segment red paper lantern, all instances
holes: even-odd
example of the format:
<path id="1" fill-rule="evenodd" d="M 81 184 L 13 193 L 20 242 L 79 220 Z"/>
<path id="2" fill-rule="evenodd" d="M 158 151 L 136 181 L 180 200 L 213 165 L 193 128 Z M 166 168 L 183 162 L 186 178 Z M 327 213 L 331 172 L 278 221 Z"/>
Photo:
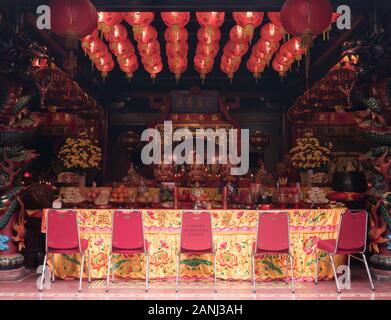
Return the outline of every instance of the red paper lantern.
<path id="1" fill-rule="evenodd" d="M 291 54 L 295 56 L 299 56 L 303 55 L 306 51 L 301 45 L 300 39 L 294 38 L 293 38 L 286 42 L 286 48 Z"/>
<path id="2" fill-rule="evenodd" d="M 230 39 L 235 42 L 250 42 L 251 40 L 251 38 L 249 34 L 244 31 L 246 30 L 242 27 L 238 25 L 235 25 L 230 31 Z"/>
<path id="3" fill-rule="evenodd" d="M 167 28 L 164 35 L 167 42 L 187 42 L 188 38 L 188 31 L 185 29 L 187 28 L 177 27 L 169 27 L 171 28 Z"/>
<path id="4" fill-rule="evenodd" d="M 126 73 L 127 77 L 128 78 L 132 78 L 134 72 L 136 72 L 139 67 L 137 59 L 138 58 L 134 55 L 129 58 L 121 59 L 118 60 L 119 64 L 121 70 Z"/>
<path id="5" fill-rule="evenodd" d="M 157 31 L 154 27 L 150 25 L 145 25 L 147 26 L 136 26 L 133 28 L 135 41 L 145 43 L 149 43 L 155 41 L 156 41 L 158 36 Z"/>
<path id="6" fill-rule="evenodd" d="M 176 43 L 167 43 L 166 49 L 166 53 L 168 57 L 187 56 L 188 52 L 188 44 L 185 42 L 178 42 Z"/>
<path id="7" fill-rule="evenodd" d="M 163 65 L 161 61 L 159 62 L 161 63 L 157 63 L 150 65 L 145 65 L 144 67 L 146 71 L 150 74 L 153 79 L 157 77 L 155 76 L 163 70 Z"/>
<path id="8" fill-rule="evenodd" d="M 88 0 L 51 0 L 49 4 L 51 11 L 52 31 L 56 34 L 66 39 L 66 46 L 70 49 L 77 49 L 77 40 L 90 34 L 97 28 L 98 18 L 97 12 L 95 6 Z"/>
<path id="9" fill-rule="evenodd" d="M 178 58 L 172 58 L 168 59 L 169 70 L 173 73 L 174 73 L 177 80 L 180 78 L 181 74 L 185 72 L 187 68 L 187 64 L 188 64 L 187 58 L 182 58 L 176 57 Z"/>
<path id="10" fill-rule="evenodd" d="M 103 45 L 100 50 L 90 54 L 91 61 L 92 60 L 94 60 L 99 59 L 104 56 L 108 55 L 109 53 L 108 47 L 105 45 Z"/>
<path id="11" fill-rule="evenodd" d="M 237 72 L 240 66 L 240 58 L 233 58 L 223 55 L 221 60 L 220 67 L 221 70 L 228 75 L 228 78 L 232 80 L 233 76 L 234 73 Z"/>
<path id="12" fill-rule="evenodd" d="M 100 65 L 96 66 L 99 72 L 100 71 L 102 73 L 102 77 L 107 77 L 108 73 L 112 71 L 113 70 L 115 66 L 114 61 L 112 61 L 107 64 L 103 65 Z"/>
<path id="13" fill-rule="evenodd" d="M 300 37 L 302 46 L 304 48 L 309 48 L 313 40 L 313 38 L 325 31 L 331 23 L 333 11 L 329 0 L 287 0 L 284 4 L 281 11 L 281 21 L 285 30 L 293 36 Z"/>
<path id="14" fill-rule="evenodd" d="M 263 39 L 260 39 L 255 46 L 255 50 L 262 52 L 271 57 L 274 53 L 278 51 L 279 47 L 280 46 L 278 42 L 270 42 Z"/>
<path id="15" fill-rule="evenodd" d="M 268 63 L 264 64 L 262 63 L 264 62 L 258 63 L 259 60 L 256 58 L 252 56 L 247 62 L 246 66 L 249 71 L 253 74 L 255 78 L 258 78 L 263 71 L 264 71 L 265 67 L 267 64 Z"/>
<path id="16" fill-rule="evenodd" d="M 145 43 L 139 43 L 138 45 L 138 49 L 141 56 L 151 56 L 160 55 L 160 45 L 158 41 L 153 41 L 155 42 Z"/>
<path id="17" fill-rule="evenodd" d="M 273 69 L 279 73 L 280 77 L 284 77 L 286 73 L 289 68 L 286 67 L 288 66 L 285 66 L 279 63 L 278 62 L 275 58 L 272 63 L 272 65 Z"/>
<path id="18" fill-rule="evenodd" d="M 210 57 L 215 58 L 217 55 L 219 50 L 219 46 L 217 43 L 213 44 L 210 44 L 200 43 L 197 45 L 196 54 L 197 56 L 204 57 Z"/>
<path id="19" fill-rule="evenodd" d="M 133 54 L 136 52 L 135 51 L 134 47 L 129 39 L 127 39 L 123 41 L 110 43 L 110 48 L 114 55 L 118 56 L 125 55 Z"/>
<path id="20" fill-rule="evenodd" d="M 197 20 L 201 26 L 209 26 L 215 28 L 219 28 L 223 25 L 225 18 L 225 12 L 196 12 L 196 16 Z"/>
<path id="21" fill-rule="evenodd" d="M 241 57 L 248 52 L 249 47 L 248 43 L 245 42 L 241 43 L 237 43 L 230 40 L 227 43 L 224 47 L 223 51 L 226 56 L 231 57 Z"/>
<path id="22" fill-rule="evenodd" d="M 113 26 L 122 22 L 123 18 L 123 13 L 119 12 L 99 12 L 98 15 L 98 22 L 101 27 L 108 26 L 112 27 Z"/>
<path id="23" fill-rule="evenodd" d="M 95 29 L 92 33 L 80 39 L 82 43 L 82 47 L 84 43 L 86 46 L 89 43 L 99 38 L 99 33 L 98 29 Z"/>
<path id="24" fill-rule="evenodd" d="M 154 12 L 128 12 L 124 14 L 124 19 L 132 26 L 144 26 L 148 25 L 152 23 L 155 17 L 155 16 Z"/>
<path id="25" fill-rule="evenodd" d="M 105 37 L 108 42 L 118 42 L 127 39 L 128 35 L 127 29 L 121 24 L 117 24 L 113 26 L 109 32 L 106 32 Z"/>
<path id="26" fill-rule="evenodd" d="M 254 29 L 259 26 L 262 22 L 263 21 L 264 13 L 262 12 L 233 12 L 233 18 L 238 25 L 244 28 L 246 33 L 250 38 L 251 40 L 253 37 Z"/>
<path id="27" fill-rule="evenodd" d="M 198 41 L 207 44 L 211 44 L 219 42 L 221 38 L 221 33 L 220 29 L 218 29 L 208 26 L 204 27 L 202 27 L 198 30 L 197 35 Z"/>
<path id="28" fill-rule="evenodd" d="M 214 59 L 210 57 L 205 57 L 195 56 L 194 61 L 194 67 L 197 73 L 198 72 L 200 75 L 201 79 L 205 79 L 206 74 L 210 73 L 213 69 L 214 61 Z"/>
<path id="29" fill-rule="evenodd" d="M 291 54 L 291 57 L 289 57 L 285 55 L 282 54 L 281 51 L 276 54 L 274 59 L 277 60 L 277 63 L 282 65 L 288 68 L 289 68 L 291 64 L 295 61 L 295 59 Z"/>
<path id="30" fill-rule="evenodd" d="M 161 15 L 163 22 L 169 27 L 179 26 L 180 27 L 184 27 L 189 23 L 190 19 L 190 13 L 188 12 L 162 12 Z"/>
<path id="31" fill-rule="evenodd" d="M 277 42 L 281 41 L 284 37 L 284 31 L 283 29 L 278 27 L 272 23 L 267 23 L 269 24 L 264 25 L 261 30 L 261 38 L 267 40 L 265 41 L 273 42 Z"/>
<path id="32" fill-rule="evenodd" d="M 96 39 L 90 42 L 84 42 L 82 43 L 82 47 L 85 52 L 90 55 L 94 54 L 101 50 L 102 50 L 103 47 L 106 47 L 105 43 L 99 38 Z"/>
<path id="33" fill-rule="evenodd" d="M 268 12 L 267 15 L 269 19 L 272 23 L 278 27 L 283 28 L 281 21 L 281 17 L 280 12 Z"/>

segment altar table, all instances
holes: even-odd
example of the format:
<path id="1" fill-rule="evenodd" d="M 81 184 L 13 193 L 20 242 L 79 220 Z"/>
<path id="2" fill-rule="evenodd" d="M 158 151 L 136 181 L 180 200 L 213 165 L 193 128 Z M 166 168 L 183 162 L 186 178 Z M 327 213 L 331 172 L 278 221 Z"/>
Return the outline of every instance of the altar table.
<path id="1" fill-rule="evenodd" d="M 214 240 L 217 247 L 217 278 L 224 280 L 249 280 L 251 276 L 251 262 L 250 255 L 255 237 L 257 218 L 257 210 L 212 210 Z M 299 210 L 289 210 L 290 223 L 291 250 L 293 258 L 294 277 L 296 281 L 313 281 L 315 273 L 315 255 L 318 239 L 324 239 L 335 238 L 340 217 L 344 209 Z M 178 249 L 180 226 L 180 217 L 182 210 L 162 210 L 146 209 L 142 211 L 144 220 L 145 236 L 148 243 L 150 254 L 150 279 L 174 279 L 176 272 L 176 253 Z M 113 210 L 77 209 L 77 213 L 80 226 L 81 237 L 89 240 L 89 248 L 91 256 L 91 278 L 105 278 L 107 271 L 108 254 L 110 246 Z M 186 279 L 207 279 L 213 276 L 213 258 L 209 255 L 191 257 L 182 256 L 181 264 L 181 278 Z M 256 260 L 257 280 L 268 281 L 286 278 L 286 256 L 262 256 Z M 114 256 L 115 277 L 131 279 L 145 279 L 145 265 L 144 256 Z M 72 255 L 56 254 L 54 260 L 56 276 L 62 278 L 79 278 L 80 257 Z M 323 254 L 319 262 L 319 279 L 332 279 L 333 275 L 331 265 L 327 256 Z M 336 266 L 342 265 L 345 256 L 335 256 Z M 45 232 L 45 222 L 47 209 L 43 211 L 42 232 Z M 48 259 L 49 266 L 52 259 Z M 87 272 L 85 267 L 85 277 Z"/>

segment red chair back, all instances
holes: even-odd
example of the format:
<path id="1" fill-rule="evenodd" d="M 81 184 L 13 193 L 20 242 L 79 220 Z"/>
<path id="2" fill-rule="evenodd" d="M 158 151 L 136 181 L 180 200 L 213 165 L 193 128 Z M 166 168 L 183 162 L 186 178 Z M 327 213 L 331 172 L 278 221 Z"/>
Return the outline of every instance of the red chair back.
<path id="1" fill-rule="evenodd" d="M 365 251 L 367 231 L 367 213 L 365 210 L 355 211 L 346 210 L 341 216 L 337 246 L 337 250 L 360 250 Z"/>
<path id="2" fill-rule="evenodd" d="M 123 250 L 128 249 L 126 250 L 140 249 L 144 248 L 144 237 L 143 222 L 142 213 L 138 211 L 132 211 L 128 212 L 120 211 L 115 211 L 113 217 L 112 242 L 112 247 L 118 249 Z"/>
<path id="3" fill-rule="evenodd" d="M 195 213 L 193 212 L 184 212 L 182 216 L 181 233 L 181 252 L 213 252 L 213 238 L 212 231 L 211 214 L 208 212 Z"/>
<path id="4" fill-rule="evenodd" d="M 284 212 L 264 212 L 259 214 L 258 224 L 257 239 L 257 251 L 271 251 L 278 252 L 280 251 L 289 252 L 289 218 L 288 213 Z"/>
<path id="5" fill-rule="evenodd" d="M 68 210 L 64 211 L 60 210 L 50 210 L 47 215 L 46 220 L 46 247 L 47 251 L 58 249 L 59 250 L 76 249 L 80 248 L 78 225 L 77 216 L 76 212 L 72 210 Z"/>

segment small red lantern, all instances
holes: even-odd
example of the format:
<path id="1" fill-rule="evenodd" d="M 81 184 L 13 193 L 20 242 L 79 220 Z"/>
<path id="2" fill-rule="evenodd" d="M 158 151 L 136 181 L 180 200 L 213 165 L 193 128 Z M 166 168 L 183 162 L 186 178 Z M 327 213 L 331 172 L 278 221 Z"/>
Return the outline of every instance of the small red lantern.
<path id="1" fill-rule="evenodd" d="M 177 27 L 169 27 L 171 28 L 167 28 L 164 35 L 167 42 L 186 42 L 188 39 L 188 31 L 185 29 L 187 28 Z"/>
<path id="2" fill-rule="evenodd" d="M 187 65 L 188 63 L 187 58 L 183 58 L 175 57 L 177 58 L 172 58 L 168 59 L 169 70 L 173 73 L 175 74 L 175 78 L 178 80 L 180 78 L 181 74 L 185 72 L 187 69 Z"/>
<path id="3" fill-rule="evenodd" d="M 185 42 L 179 42 L 175 43 L 167 43 L 166 49 L 166 53 L 168 57 L 175 57 L 180 56 L 182 57 L 187 56 L 188 52 L 188 44 Z"/>
<path id="4" fill-rule="evenodd" d="M 91 55 L 98 52 L 98 51 L 102 50 L 102 48 L 106 46 L 104 42 L 99 38 L 96 39 L 90 42 L 83 42 L 82 45 L 83 50 L 88 54 Z"/>
<path id="5" fill-rule="evenodd" d="M 198 41 L 206 44 L 210 44 L 219 42 L 221 38 L 221 33 L 220 29 L 213 28 L 209 26 L 205 26 L 207 27 L 202 27 L 198 30 L 197 35 Z"/>
<path id="6" fill-rule="evenodd" d="M 297 60 L 300 60 L 302 55 L 305 54 L 306 50 L 305 49 L 301 47 L 301 43 L 299 39 L 297 38 L 291 38 L 291 39 L 287 41 L 284 45 L 284 46 L 286 49 L 288 51 L 293 55 L 295 56 Z"/>
<path id="7" fill-rule="evenodd" d="M 141 27 L 136 26 L 133 28 L 134 32 L 134 37 L 135 41 L 145 43 L 149 43 L 155 41 L 156 41 L 158 36 L 157 31 L 154 27 L 150 25 L 145 25 L 147 26 L 139 26 Z"/>
<path id="8" fill-rule="evenodd" d="M 223 55 L 221 59 L 220 68 L 223 72 L 227 74 L 229 79 L 232 80 L 233 78 L 233 74 L 238 71 L 238 70 L 240 66 L 240 58 L 231 58 L 224 55 Z"/>
<path id="9" fill-rule="evenodd" d="M 167 25 L 165 26 L 171 27 L 178 26 L 183 28 L 184 27 L 189 23 L 190 19 L 190 13 L 188 12 L 162 12 L 161 15 L 163 22 Z"/>
<path id="10" fill-rule="evenodd" d="M 287 67 L 288 68 L 290 67 L 293 62 L 294 62 L 295 58 L 291 55 L 291 57 L 286 56 L 281 53 L 281 51 L 276 54 L 274 59 L 277 60 L 277 63 Z"/>
<path id="11" fill-rule="evenodd" d="M 264 13 L 262 12 L 233 12 L 233 18 L 238 25 L 244 28 L 246 33 L 250 38 L 251 40 L 253 37 L 254 29 L 258 27 L 262 22 L 263 21 Z"/>
<path id="12" fill-rule="evenodd" d="M 155 16 L 154 12 L 128 12 L 124 14 L 124 19 L 132 26 L 144 26 L 148 25 L 152 23 L 155 17 Z"/>
<path id="13" fill-rule="evenodd" d="M 161 63 L 157 63 L 149 65 L 144 65 L 145 70 L 150 74 L 152 79 L 155 79 L 157 74 L 161 72 L 163 69 L 163 65 L 161 61 L 159 62 Z"/>
<path id="14" fill-rule="evenodd" d="M 108 47 L 105 45 L 103 45 L 101 49 L 98 51 L 90 54 L 90 59 L 93 60 L 99 59 L 104 56 L 108 55 L 109 53 Z"/>
<path id="15" fill-rule="evenodd" d="M 260 39 L 255 46 L 256 50 L 258 50 L 265 53 L 267 55 L 271 56 L 278 51 L 279 47 L 280 47 L 279 42 L 273 42 L 267 41 L 263 39 Z"/>
<path id="16" fill-rule="evenodd" d="M 77 40 L 90 34 L 97 28 L 98 20 L 97 12 L 95 6 L 88 0 L 51 0 L 49 4 L 51 11 L 52 31 L 58 35 L 65 38 L 67 48 L 72 50 L 77 48 Z"/>
<path id="17" fill-rule="evenodd" d="M 122 60 L 121 61 L 119 64 L 121 70 L 126 73 L 127 78 L 129 79 L 133 77 L 133 73 L 136 72 L 139 67 L 138 63 L 137 58 L 136 56 L 132 56 L 131 58 L 127 58 Z"/>
<path id="18" fill-rule="evenodd" d="M 118 42 L 127 39 L 128 35 L 127 29 L 121 24 L 117 24 L 113 26 L 110 31 L 105 34 L 105 37 L 108 42 Z"/>
<path id="19" fill-rule="evenodd" d="M 197 45 L 196 54 L 197 56 L 204 57 L 210 57 L 215 58 L 217 55 L 219 50 L 219 46 L 216 42 L 216 44 L 210 44 L 200 43 Z"/>
<path id="20" fill-rule="evenodd" d="M 151 56 L 160 55 L 160 45 L 158 41 L 152 41 L 154 42 L 146 43 L 139 43 L 138 45 L 138 49 L 141 57 L 142 56 Z"/>
<path id="21" fill-rule="evenodd" d="M 248 52 L 249 46 L 246 42 L 241 43 L 237 43 L 230 40 L 231 41 L 228 41 L 223 50 L 225 55 L 229 57 L 241 57 Z"/>
<path id="22" fill-rule="evenodd" d="M 278 62 L 275 58 L 272 63 L 272 65 L 273 69 L 279 73 L 280 77 L 284 77 L 285 76 L 288 69 L 287 67 L 279 63 Z"/>
<path id="23" fill-rule="evenodd" d="M 110 43 L 110 48 L 114 55 L 119 56 L 133 54 L 135 53 L 135 49 L 133 45 L 129 39 L 127 39 L 123 41 Z"/>
<path id="24" fill-rule="evenodd" d="M 201 26 L 209 26 L 215 28 L 219 28 L 223 25 L 225 18 L 225 12 L 196 12 L 196 16 L 197 20 Z"/>
<path id="25" fill-rule="evenodd" d="M 235 42 L 249 42 L 251 41 L 251 37 L 250 34 L 246 33 L 244 28 L 238 25 L 235 25 L 230 31 L 230 39 Z"/>
<path id="26" fill-rule="evenodd" d="M 267 23 L 269 24 L 264 25 L 261 30 L 261 38 L 267 40 L 265 41 L 273 42 L 277 42 L 281 41 L 284 37 L 284 30 L 278 27 L 272 23 Z"/>
<path id="27" fill-rule="evenodd" d="M 254 78 L 259 78 L 261 73 L 264 71 L 266 65 L 262 63 L 258 63 L 259 60 L 253 56 L 247 61 L 246 68 L 252 73 L 253 73 Z"/>
<path id="28" fill-rule="evenodd" d="M 91 42 L 99 38 L 99 33 L 98 29 L 95 29 L 92 33 L 82 38 L 81 37 L 82 47 L 84 44 L 86 45 Z"/>
<path id="29" fill-rule="evenodd" d="M 303 48 L 308 49 L 312 43 L 314 37 L 324 32 L 328 27 L 331 24 L 333 11 L 329 0 L 287 0 L 284 4 L 281 11 L 281 21 L 285 30 L 293 36 L 300 37 L 301 39 L 301 44 Z"/>
<path id="30" fill-rule="evenodd" d="M 100 27 L 109 26 L 111 27 L 122 22 L 123 18 L 123 14 L 119 12 L 99 12 L 98 15 L 98 22 Z"/>
<path id="31" fill-rule="evenodd" d="M 205 57 L 195 56 L 194 60 L 194 64 L 195 70 L 199 73 L 202 80 L 204 80 L 206 75 L 206 74 L 210 73 L 213 69 L 214 61 L 214 59 L 210 57 Z"/>

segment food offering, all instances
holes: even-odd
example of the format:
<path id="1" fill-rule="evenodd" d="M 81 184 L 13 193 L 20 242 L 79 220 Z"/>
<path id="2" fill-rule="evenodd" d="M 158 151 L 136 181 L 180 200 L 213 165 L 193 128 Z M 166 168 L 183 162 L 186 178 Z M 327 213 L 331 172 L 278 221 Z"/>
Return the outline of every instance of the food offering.
<path id="1" fill-rule="evenodd" d="M 123 184 L 118 185 L 120 186 L 114 188 L 111 194 L 110 199 L 111 203 L 114 205 L 118 204 L 119 205 L 124 205 L 132 202 L 132 200 L 134 201 L 133 193 Z"/>

